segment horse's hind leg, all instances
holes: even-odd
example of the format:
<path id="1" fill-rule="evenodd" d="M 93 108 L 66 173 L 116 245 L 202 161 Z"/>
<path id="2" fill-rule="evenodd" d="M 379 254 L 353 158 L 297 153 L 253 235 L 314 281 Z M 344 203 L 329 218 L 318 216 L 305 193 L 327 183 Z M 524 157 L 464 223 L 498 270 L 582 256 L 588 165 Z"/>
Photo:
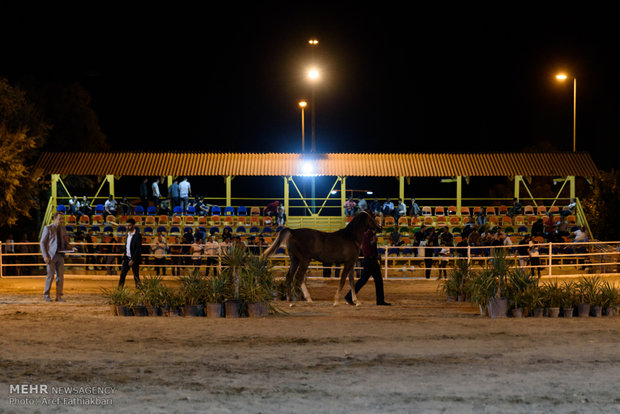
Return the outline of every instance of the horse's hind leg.
<path id="1" fill-rule="evenodd" d="M 299 263 L 296 259 L 292 258 L 291 257 L 290 263 L 290 267 L 288 272 L 286 276 L 286 298 L 288 302 L 290 302 L 292 297 L 291 290 L 294 276 L 298 268 L 299 264 Z"/>
<path id="2" fill-rule="evenodd" d="M 295 274 L 295 279 L 300 285 L 303 295 L 307 302 L 312 303 L 312 299 L 311 298 L 308 290 L 305 283 L 305 279 L 306 273 L 309 263 L 309 261 L 302 261 L 299 265 Z"/>

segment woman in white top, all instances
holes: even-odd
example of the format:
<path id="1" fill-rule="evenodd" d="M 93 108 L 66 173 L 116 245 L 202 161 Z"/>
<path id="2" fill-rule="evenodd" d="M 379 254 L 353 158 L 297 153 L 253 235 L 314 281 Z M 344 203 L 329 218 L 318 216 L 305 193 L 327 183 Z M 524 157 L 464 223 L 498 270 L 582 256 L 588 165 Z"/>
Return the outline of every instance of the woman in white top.
<path id="1" fill-rule="evenodd" d="M 152 246 L 152 254 L 154 258 L 156 276 L 160 274 L 160 268 L 162 271 L 162 275 L 166 276 L 165 275 L 166 269 L 164 266 L 166 258 L 167 247 L 167 243 L 165 237 L 161 231 L 157 234 L 156 242 Z"/>

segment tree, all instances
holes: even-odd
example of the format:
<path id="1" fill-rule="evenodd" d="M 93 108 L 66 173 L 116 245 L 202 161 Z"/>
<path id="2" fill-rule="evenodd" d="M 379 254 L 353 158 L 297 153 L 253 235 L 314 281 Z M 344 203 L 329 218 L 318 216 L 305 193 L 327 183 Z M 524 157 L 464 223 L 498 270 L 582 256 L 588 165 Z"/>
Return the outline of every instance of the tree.
<path id="1" fill-rule="evenodd" d="M 31 168 L 38 154 L 36 150 L 42 146 L 51 127 L 44 120 L 41 114 L 27 98 L 25 93 L 21 89 L 11 86 L 7 80 L 0 78 L 0 172 L 0 212 L 0 227 L 10 226 L 15 224 L 20 217 L 29 217 L 31 208 L 36 206 L 36 201 L 31 195 L 37 193 L 36 189 L 37 183 L 36 178 L 30 174 Z"/>
<path id="2" fill-rule="evenodd" d="M 618 213 L 620 210 L 620 172 L 612 170 L 609 172 L 601 171 L 600 176 L 594 179 L 591 193 L 582 200 L 582 205 L 592 232 L 595 237 L 601 240 L 620 240 L 620 217 Z"/>

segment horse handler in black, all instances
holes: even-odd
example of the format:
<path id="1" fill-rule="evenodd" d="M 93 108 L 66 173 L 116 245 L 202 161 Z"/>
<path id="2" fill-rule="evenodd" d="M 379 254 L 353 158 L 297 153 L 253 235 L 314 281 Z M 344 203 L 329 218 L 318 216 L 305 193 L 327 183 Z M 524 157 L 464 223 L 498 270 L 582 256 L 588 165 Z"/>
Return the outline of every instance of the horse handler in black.
<path id="1" fill-rule="evenodd" d="M 125 242 L 125 246 L 119 282 L 119 287 L 123 287 L 126 276 L 131 267 L 133 274 L 136 288 L 140 286 L 139 269 L 141 259 L 142 239 L 139 230 L 135 225 L 135 221 L 132 217 L 127 220 L 127 236 Z"/>
<path id="2" fill-rule="evenodd" d="M 367 283 L 371 275 L 373 278 L 376 291 L 376 302 L 377 306 L 390 306 L 390 303 L 385 302 L 384 297 L 384 292 L 383 283 L 377 248 L 377 238 L 376 233 L 372 230 L 368 230 L 364 233 L 364 237 L 362 242 L 363 266 L 362 274 L 360 279 L 358 279 L 355 285 L 355 294 Z M 349 291 L 345 297 L 346 303 L 353 305 L 351 291 Z"/>

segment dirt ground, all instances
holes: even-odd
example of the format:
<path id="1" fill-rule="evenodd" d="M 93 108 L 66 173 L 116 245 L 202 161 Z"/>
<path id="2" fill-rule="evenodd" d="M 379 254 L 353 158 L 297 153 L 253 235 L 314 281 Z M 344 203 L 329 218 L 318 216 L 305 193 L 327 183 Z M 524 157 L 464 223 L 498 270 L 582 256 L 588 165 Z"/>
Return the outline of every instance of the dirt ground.
<path id="1" fill-rule="evenodd" d="M 114 317 L 100 295 L 100 287 L 114 287 L 117 278 L 68 276 L 65 281 L 66 304 L 42 302 L 43 278 L 0 278 L 0 412 L 115 412 L 313 413 L 378 412 L 521 413 L 620 412 L 620 353 L 618 349 L 620 317 L 556 319 L 547 318 L 495 319 L 480 317 L 478 309 L 464 303 L 448 303 L 436 293 L 436 280 L 386 281 L 386 298 L 393 307 L 375 307 L 372 281 L 359 293 L 363 304 L 359 309 L 345 304 L 335 308 L 331 304 L 336 280 L 311 280 L 308 287 L 316 302 L 312 304 L 298 303 L 291 308 L 280 302 L 284 313 L 259 319 L 220 319 L 172 317 Z M 47 386 L 47 394 L 38 389 L 29 394 L 18 394 L 17 385 Z"/>

